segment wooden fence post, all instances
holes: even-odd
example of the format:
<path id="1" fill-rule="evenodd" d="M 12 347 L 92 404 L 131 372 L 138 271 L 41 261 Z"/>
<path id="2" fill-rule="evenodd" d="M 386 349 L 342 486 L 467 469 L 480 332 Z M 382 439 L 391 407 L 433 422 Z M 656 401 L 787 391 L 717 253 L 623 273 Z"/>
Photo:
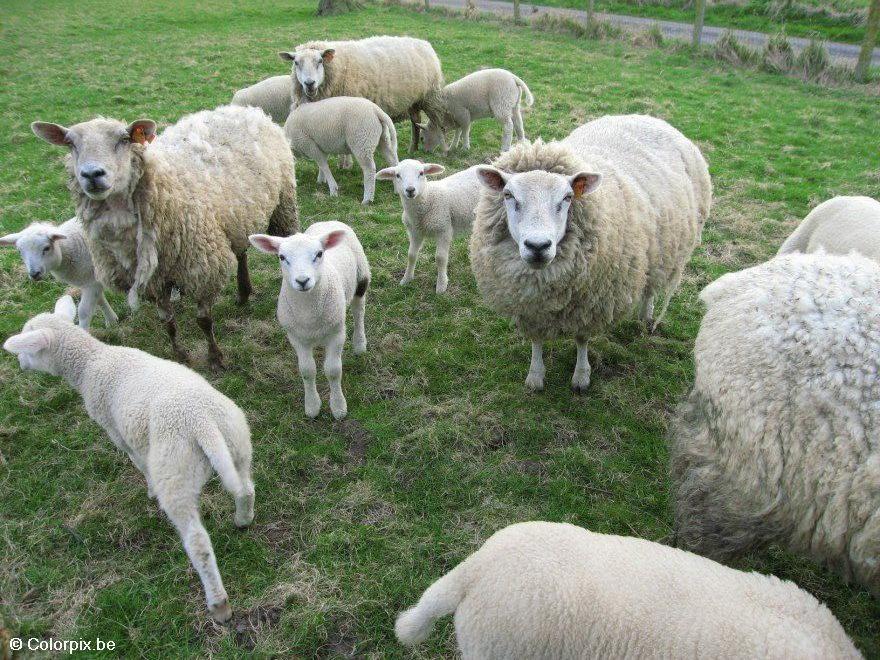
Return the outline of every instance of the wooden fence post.
<path id="1" fill-rule="evenodd" d="M 878 32 L 880 32 L 880 0 L 873 0 L 869 12 L 866 27 L 865 37 L 862 44 L 858 61 L 855 70 L 855 78 L 861 82 L 866 82 L 872 58 L 873 50 L 878 38 Z"/>
<path id="2" fill-rule="evenodd" d="M 706 0 L 695 0 L 695 4 L 696 14 L 695 18 L 692 43 L 694 47 L 698 47 L 701 43 L 701 39 L 704 22 L 706 7 Z"/>

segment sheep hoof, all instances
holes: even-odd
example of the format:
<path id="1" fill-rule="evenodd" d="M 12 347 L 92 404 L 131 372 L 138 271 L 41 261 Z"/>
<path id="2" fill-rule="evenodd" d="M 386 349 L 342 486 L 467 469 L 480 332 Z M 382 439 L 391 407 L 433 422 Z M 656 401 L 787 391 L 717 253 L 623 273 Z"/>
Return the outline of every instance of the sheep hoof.
<path id="1" fill-rule="evenodd" d="M 533 391 L 540 391 L 544 389 L 544 382 L 542 377 L 535 376 L 531 374 L 527 378 L 525 382 L 526 387 Z"/>
<path id="2" fill-rule="evenodd" d="M 448 285 L 448 283 L 437 283 L 436 288 L 436 293 L 439 294 L 443 294 L 447 291 Z"/>
<path id="3" fill-rule="evenodd" d="M 344 400 L 340 403 L 330 403 L 331 411 L 332 415 L 335 420 L 341 420 L 347 416 L 347 404 Z"/>
<path id="4" fill-rule="evenodd" d="M 575 381 L 573 380 L 571 384 L 571 388 L 574 393 L 578 395 L 585 394 L 588 389 L 590 381 L 588 377 L 587 379 L 583 380 Z"/>
<path id="5" fill-rule="evenodd" d="M 366 341 L 361 342 L 355 342 L 353 346 L 353 353 L 357 355 L 366 353 L 367 347 Z"/>
<path id="6" fill-rule="evenodd" d="M 411 277 L 404 276 L 400 281 L 400 285 L 406 285 L 413 281 L 413 278 Z"/>
<path id="7" fill-rule="evenodd" d="M 223 601 L 215 605 L 209 606 L 209 612 L 214 621 L 221 624 L 228 622 L 232 616 L 232 610 L 229 604 L 228 599 L 224 599 Z"/>
<path id="8" fill-rule="evenodd" d="M 321 404 L 319 400 L 316 404 L 306 404 L 304 410 L 306 416 L 312 419 L 316 418 L 320 412 Z"/>
<path id="9" fill-rule="evenodd" d="M 253 521 L 254 517 L 252 512 L 249 516 L 245 516 L 240 519 L 237 514 L 234 520 L 234 524 L 237 529 L 241 530 L 245 529 L 249 527 Z"/>

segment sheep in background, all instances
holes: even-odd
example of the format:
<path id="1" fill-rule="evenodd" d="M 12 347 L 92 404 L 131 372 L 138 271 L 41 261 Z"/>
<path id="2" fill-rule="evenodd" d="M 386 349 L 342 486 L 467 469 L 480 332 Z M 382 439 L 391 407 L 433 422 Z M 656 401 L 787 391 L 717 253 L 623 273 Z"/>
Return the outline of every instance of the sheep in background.
<path id="1" fill-rule="evenodd" d="M 90 252 L 81 222 L 74 217 L 58 226 L 45 222 L 35 222 L 19 232 L 0 237 L 0 246 L 15 246 L 18 250 L 31 280 L 38 281 L 50 271 L 55 277 L 66 284 L 80 288 L 82 297 L 77 310 L 79 326 L 88 332 L 96 304 L 101 308 L 107 326 L 115 325 L 118 321 L 117 316 L 105 298 L 103 287 L 96 279 Z"/>
<path id="2" fill-rule="evenodd" d="M 795 252 L 811 253 L 820 250 L 833 254 L 846 254 L 855 251 L 880 262 L 880 202 L 866 196 L 838 196 L 821 203 L 808 214 L 792 234 L 779 249 L 779 255 Z"/>
<path id="3" fill-rule="evenodd" d="M 279 75 L 270 77 L 243 89 L 236 91 L 233 96 L 230 104 L 236 106 L 260 108 L 277 123 L 284 125 L 290 112 L 292 99 L 291 75 Z"/>
<path id="4" fill-rule="evenodd" d="M 346 338 L 346 310 L 351 305 L 355 327 L 352 340 L 355 355 L 366 352 L 366 340 L 364 326 L 365 298 L 370 279 L 370 269 L 362 247 L 353 230 L 342 222 L 330 221 L 314 223 L 304 232 L 282 239 L 264 235 L 252 235 L 249 240 L 261 251 L 278 256 L 282 273 L 282 282 L 278 302 L 277 317 L 297 355 L 299 371 L 304 385 L 304 404 L 306 416 L 314 419 L 320 412 L 321 400 L 316 388 L 316 367 L 313 352 L 315 347 L 325 347 L 324 371 L 330 386 L 329 404 L 334 419 L 341 419 L 347 415 L 347 403 L 342 390 L 342 354 Z"/>
<path id="5" fill-rule="evenodd" d="M 129 305 L 135 310 L 142 295 L 157 303 L 177 357 L 186 363 L 188 354 L 179 346 L 170 295 L 176 287 L 182 295 L 192 297 L 198 305 L 198 324 L 208 340 L 210 363 L 222 367 L 222 354 L 214 336 L 212 309 L 237 259 L 239 303 L 245 304 L 252 290 L 247 263 L 248 234 L 261 230 L 286 235 L 298 228 L 294 159 L 283 131 L 258 109 L 227 106 L 186 116 L 156 137 L 156 123 L 143 119 L 128 125 L 102 117 L 67 128 L 56 124 L 33 122 L 33 133 L 50 143 L 72 149 L 67 161 L 70 188 L 86 233 L 98 281 L 105 286 L 128 292 Z"/>
<path id="6" fill-rule="evenodd" d="M 408 260 L 405 273 L 400 283 L 404 285 L 412 281 L 419 252 L 426 236 L 436 239 L 436 259 L 437 270 L 436 293 L 444 293 L 448 286 L 448 262 L 451 243 L 455 234 L 469 234 L 473 223 L 474 210 L 481 193 L 481 185 L 477 176 L 477 168 L 473 167 L 435 181 L 428 181 L 426 176 L 443 173 L 444 167 L 437 164 L 426 164 L 416 160 L 406 159 L 396 166 L 386 168 L 377 173 L 376 178 L 393 181 L 403 207 L 402 219 L 409 238 Z"/>
<path id="7" fill-rule="evenodd" d="M 599 657 L 742 658 L 858 658 L 862 657 L 828 607 L 793 583 L 770 576 L 738 571 L 691 553 L 642 539 L 593 533 L 573 525 L 547 522 L 527 522 L 508 526 L 490 537 L 480 548 L 426 590 L 415 607 L 400 614 L 394 627 L 399 641 L 410 646 L 426 639 L 435 620 L 453 612 L 458 646 L 464 660 L 505 658 L 570 660 Z"/>
<path id="8" fill-rule="evenodd" d="M 319 170 L 318 183 L 326 180 L 331 196 L 337 196 L 338 186 L 327 163 L 327 154 L 352 154 L 359 164 L 363 173 L 363 205 L 372 202 L 374 198 L 376 171 L 374 153 L 379 146 L 387 163 L 394 165 L 398 163 L 396 130 L 389 116 L 371 101 L 362 98 L 339 96 L 301 105 L 291 112 L 284 126 L 285 133 L 295 154 L 299 156 L 303 155 L 317 162 Z"/>
<path id="9" fill-rule="evenodd" d="M 669 431 L 676 533 L 680 544 L 699 553 L 723 559 L 773 542 L 829 565 L 847 579 L 853 578 L 880 596 L 880 380 L 880 299 L 880 265 L 860 255 L 792 254 L 722 277 L 705 288 L 699 297 L 708 306 L 695 343 L 695 384 Z"/>
<path id="10" fill-rule="evenodd" d="M 479 166 L 477 172 L 488 191 L 478 203 L 470 246 L 471 264 L 479 288 L 487 304 L 513 321 L 532 342 L 532 358 L 526 385 L 535 391 L 543 388 L 545 370 L 542 353 L 542 342 L 561 336 L 574 336 L 577 344 L 577 361 L 571 385 L 579 393 L 590 385 L 587 339 L 638 309 L 642 319 L 654 329 L 660 323 L 693 250 L 699 241 L 711 204 L 711 182 L 705 160 L 692 142 L 664 121 L 646 115 L 607 116 L 582 125 L 560 143 L 520 143 L 494 161 L 493 166 Z M 661 290 L 666 294 L 659 315 L 654 317 L 654 299 Z"/>
<path id="11" fill-rule="evenodd" d="M 251 476 L 252 451 L 248 421 L 236 404 L 213 388 L 204 378 L 184 366 L 152 356 L 140 350 L 104 344 L 72 323 L 77 309 L 68 295 L 58 301 L 53 314 L 43 313 L 26 322 L 22 332 L 5 340 L 4 349 L 18 356 L 22 369 L 39 371 L 62 377 L 81 394 L 88 415 L 107 432 L 112 442 L 127 455 L 145 477 L 149 496 L 155 498 L 179 533 L 185 549 L 202 582 L 210 614 L 218 623 L 228 621 L 232 614 L 210 539 L 199 517 L 199 496 L 204 485 L 216 470 L 224 487 L 235 498 L 235 525 L 243 528 L 253 521 L 254 488 Z"/>
<path id="12" fill-rule="evenodd" d="M 440 116 L 440 123 L 429 122 L 421 128 L 425 131 L 424 146 L 427 151 L 432 151 L 439 145 L 445 154 L 462 140 L 464 149 L 470 150 L 470 132 L 471 122 L 478 119 L 493 117 L 502 125 L 501 151 L 507 151 L 511 146 L 514 129 L 518 140 L 526 139 L 521 112 L 522 100 L 528 107 L 533 105 L 534 97 L 524 82 L 514 74 L 504 69 L 488 69 L 475 72 L 445 86 L 440 93 L 444 111 Z M 446 131 L 452 131 L 451 140 L 447 146 Z"/>

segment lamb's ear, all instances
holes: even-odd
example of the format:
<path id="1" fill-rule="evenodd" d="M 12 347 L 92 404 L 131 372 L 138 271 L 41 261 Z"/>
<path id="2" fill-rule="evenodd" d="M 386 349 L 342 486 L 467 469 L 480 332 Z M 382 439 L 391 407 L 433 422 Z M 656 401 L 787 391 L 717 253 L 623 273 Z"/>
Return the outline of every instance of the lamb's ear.
<path id="1" fill-rule="evenodd" d="M 61 231 L 53 230 L 48 236 L 49 240 L 54 243 L 55 241 L 62 240 L 68 238 L 68 235 Z"/>
<path id="2" fill-rule="evenodd" d="M 345 234 L 345 230 L 334 230 L 327 234 L 321 241 L 324 250 L 328 250 L 339 244 L 342 240 Z"/>
<path id="3" fill-rule="evenodd" d="M 392 166 L 378 171 L 375 176 L 377 179 L 386 180 L 390 180 L 395 178 L 397 172 L 396 167 Z"/>
<path id="4" fill-rule="evenodd" d="M 428 175 L 440 174 L 445 171 L 445 167 L 441 165 L 432 163 L 428 163 L 423 166 L 423 174 Z"/>
<path id="5" fill-rule="evenodd" d="M 575 199 L 594 192 L 599 186 L 602 178 L 600 174 L 583 171 L 577 173 L 569 178 L 569 182 L 573 191 Z"/>
<path id="6" fill-rule="evenodd" d="M 14 234 L 9 234 L 0 238 L 0 246 L 14 246 L 21 234 L 19 233 L 12 233 Z"/>
<path id="7" fill-rule="evenodd" d="M 48 347 L 51 342 L 51 332 L 45 329 L 36 330 L 28 331 L 9 337 L 4 344 L 2 348 L 11 353 L 17 355 L 25 353 L 32 354 L 36 353 Z"/>
<path id="8" fill-rule="evenodd" d="M 69 129 L 61 125 L 47 122 L 36 121 L 31 124 L 31 128 L 36 136 L 52 144 L 59 146 L 70 146 L 70 142 L 68 138 Z"/>
<path id="9" fill-rule="evenodd" d="M 282 51 L 278 53 L 278 54 L 281 59 L 285 61 L 291 62 L 295 62 L 295 53 L 293 52 Z"/>
<path id="10" fill-rule="evenodd" d="M 66 319 L 73 322 L 76 316 L 77 309 L 72 297 L 69 295 L 64 295 L 56 301 L 53 313 Z"/>
<path id="11" fill-rule="evenodd" d="M 332 61 L 335 55 L 335 49 L 331 48 L 324 50 L 322 54 L 322 58 L 325 64 Z"/>
<path id="12" fill-rule="evenodd" d="M 477 167 L 477 175 L 483 185 L 489 189 L 496 192 L 501 192 L 507 184 L 508 175 L 496 168 L 488 165 L 482 165 Z"/>
<path id="13" fill-rule="evenodd" d="M 254 247 L 263 252 L 271 254 L 278 254 L 281 238 L 263 234 L 254 234 L 249 236 L 249 240 Z"/>
<path id="14" fill-rule="evenodd" d="M 145 119 L 140 119 L 130 123 L 126 130 L 132 142 L 142 144 L 146 144 L 151 142 L 155 139 L 157 126 L 153 120 Z"/>

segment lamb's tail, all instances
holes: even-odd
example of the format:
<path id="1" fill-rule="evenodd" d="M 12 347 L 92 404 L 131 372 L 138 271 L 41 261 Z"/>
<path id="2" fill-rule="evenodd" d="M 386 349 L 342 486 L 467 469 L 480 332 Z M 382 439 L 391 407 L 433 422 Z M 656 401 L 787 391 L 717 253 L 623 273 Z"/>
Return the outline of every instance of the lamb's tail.
<path id="1" fill-rule="evenodd" d="M 467 560 L 435 582 L 424 592 L 416 605 L 400 614 L 396 620 L 395 631 L 398 640 L 404 645 L 415 645 L 424 641 L 429 635 L 434 623 L 438 618 L 453 613 L 467 592 L 467 582 L 466 578 Z"/>
<path id="2" fill-rule="evenodd" d="M 393 166 L 398 164 L 398 146 L 396 129 L 392 120 L 389 115 L 380 109 L 377 114 L 382 127 L 382 139 L 385 143 L 387 149 L 388 155 L 394 155 L 394 162 L 388 164 Z"/>
<path id="3" fill-rule="evenodd" d="M 232 458 L 226 439 L 216 426 L 212 426 L 207 433 L 199 433 L 196 439 L 203 452 L 218 475 L 225 489 L 234 496 L 240 496 L 244 491 L 244 484 Z"/>
<path id="4" fill-rule="evenodd" d="M 532 106 L 534 103 L 534 98 L 530 90 L 524 81 L 517 76 L 512 73 L 513 77 L 517 86 L 521 91 L 521 99 L 524 98 L 526 106 Z"/>

